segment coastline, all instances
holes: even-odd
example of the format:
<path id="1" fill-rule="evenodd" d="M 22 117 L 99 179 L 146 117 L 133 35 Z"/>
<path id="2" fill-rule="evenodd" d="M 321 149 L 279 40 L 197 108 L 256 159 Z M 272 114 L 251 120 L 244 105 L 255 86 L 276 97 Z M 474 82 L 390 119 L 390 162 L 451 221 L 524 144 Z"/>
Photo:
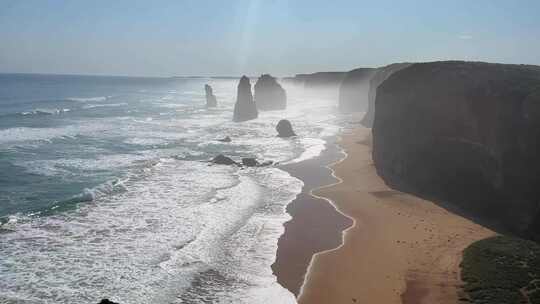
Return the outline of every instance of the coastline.
<path id="1" fill-rule="evenodd" d="M 359 127 L 350 133 L 343 135 L 339 143 L 347 154 L 346 158 L 330 167 L 341 181 L 323 186 L 313 191 L 313 195 L 329 199 L 331 208 L 353 219 L 354 224 L 346 228 L 339 239 L 344 241 L 333 248 L 313 254 L 298 299 L 298 303 L 411 303 L 458 303 L 460 284 L 459 265 L 463 249 L 473 242 L 496 233 L 449 211 L 432 202 L 389 188 L 377 174 L 371 158 L 370 129 Z M 305 233 L 309 233 L 309 228 L 304 226 Z"/>
<path id="2" fill-rule="evenodd" d="M 313 256 L 317 253 L 338 247 L 342 242 L 342 232 L 353 224 L 351 219 L 338 212 L 328 199 L 314 196 L 312 192 L 316 189 L 338 182 L 330 168 L 331 165 L 344 159 L 345 155 L 343 150 L 337 144 L 338 136 L 326 138 L 325 148 L 319 156 L 296 163 L 283 165 L 278 167 L 304 182 L 302 190 L 292 202 L 287 205 L 286 211 L 292 218 L 284 224 L 284 231 L 278 241 L 278 247 L 272 269 L 277 278 L 278 283 L 290 291 L 297 297 L 299 294 Z"/>

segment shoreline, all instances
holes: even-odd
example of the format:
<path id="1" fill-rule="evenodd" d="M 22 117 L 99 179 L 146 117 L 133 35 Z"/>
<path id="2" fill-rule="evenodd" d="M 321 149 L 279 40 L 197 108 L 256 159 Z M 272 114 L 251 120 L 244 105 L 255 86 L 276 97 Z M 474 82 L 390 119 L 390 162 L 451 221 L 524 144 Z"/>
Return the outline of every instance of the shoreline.
<path id="1" fill-rule="evenodd" d="M 370 129 L 359 127 L 343 134 L 339 144 L 347 157 L 330 165 L 336 181 L 314 189 L 312 197 L 323 198 L 332 209 L 353 221 L 353 225 L 346 227 L 338 238 L 343 241 L 333 248 L 322 250 L 314 254 L 306 270 L 305 279 L 297 299 L 299 304 L 328 303 L 436 303 L 449 304 L 458 302 L 461 282 L 459 272 L 462 250 L 474 241 L 496 234 L 490 230 L 453 213 L 433 202 L 389 188 L 377 174 L 371 158 Z"/>
<path id="2" fill-rule="evenodd" d="M 278 166 L 282 170 L 299 179 L 304 183 L 302 190 L 293 201 L 287 205 L 286 211 L 292 218 L 283 224 L 284 230 L 278 241 L 278 247 L 272 269 L 278 283 L 298 297 L 300 293 L 313 256 L 318 253 L 333 249 L 341 245 L 343 241 L 343 231 L 354 224 L 352 219 L 339 212 L 331 202 L 326 198 L 314 195 L 313 191 L 340 181 L 335 175 L 330 166 L 345 159 L 347 153 L 336 144 L 339 140 L 339 136 L 333 136 L 325 139 L 325 148 L 320 155 L 314 158 L 295 163 Z"/>

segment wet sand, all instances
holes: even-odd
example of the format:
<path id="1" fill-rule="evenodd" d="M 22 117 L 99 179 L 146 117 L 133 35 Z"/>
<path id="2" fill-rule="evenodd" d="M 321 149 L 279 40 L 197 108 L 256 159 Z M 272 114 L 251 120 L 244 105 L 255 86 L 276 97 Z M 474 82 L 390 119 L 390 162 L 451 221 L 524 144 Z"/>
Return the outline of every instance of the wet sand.
<path id="1" fill-rule="evenodd" d="M 348 155 L 346 159 L 332 167 L 342 181 L 335 185 L 318 189 L 314 194 L 329 198 L 338 210 L 354 220 L 354 225 L 343 233 L 343 244 L 338 248 L 315 254 L 312 259 L 298 299 L 299 304 L 336 303 L 407 303 L 459 303 L 459 266 L 462 250 L 474 241 L 490 236 L 493 232 L 445 209 L 432 202 L 388 188 L 376 172 L 371 156 L 370 129 L 359 128 L 350 134 L 344 135 L 340 143 Z M 302 200 L 290 206 L 293 219 L 287 224 L 285 233 L 280 240 L 277 264 L 281 270 L 277 272 L 279 281 L 286 286 L 297 286 L 299 273 L 308 253 L 316 247 L 327 247 L 337 242 L 326 239 L 334 236 L 338 241 L 342 240 L 337 231 L 345 225 L 332 222 L 343 217 L 332 208 L 318 207 L 316 211 L 305 209 L 312 206 Z M 315 246 L 312 242 L 320 242 L 319 246 Z M 326 216 L 319 212 L 330 212 Z"/>
<path id="2" fill-rule="evenodd" d="M 303 181 L 304 185 L 301 193 L 287 207 L 287 212 L 292 216 L 291 220 L 284 224 L 285 232 L 279 239 L 276 260 L 272 267 L 279 283 L 296 295 L 298 295 L 310 262 L 315 253 L 338 247 L 342 242 L 342 231 L 351 226 L 353 221 L 339 213 L 326 199 L 316 198 L 310 194 L 312 190 L 322 186 L 332 184 L 338 181 L 327 166 L 342 159 L 346 156 L 335 144 L 336 138 L 328 138 L 326 148 L 318 157 L 297 163 L 281 166 L 280 168 Z"/>

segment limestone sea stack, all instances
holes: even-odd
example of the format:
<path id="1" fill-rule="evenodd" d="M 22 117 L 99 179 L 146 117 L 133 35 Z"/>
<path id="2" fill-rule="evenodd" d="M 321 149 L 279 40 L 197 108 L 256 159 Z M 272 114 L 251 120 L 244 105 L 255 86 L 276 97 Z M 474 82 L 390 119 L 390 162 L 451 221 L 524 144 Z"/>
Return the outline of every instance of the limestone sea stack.
<path id="1" fill-rule="evenodd" d="M 216 107 L 217 105 L 217 100 L 214 94 L 211 86 L 207 84 L 205 84 L 206 103 L 206 107 Z"/>
<path id="2" fill-rule="evenodd" d="M 358 68 L 347 73 L 340 86 L 339 91 L 339 112 L 346 113 L 366 111 L 368 106 L 368 98 L 370 86 L 370 81 L 376 69 L 368 68 Z"/>
<path id="3" fill-rule="evenodd" d="M 411 63 L 395 63 L 384 67 L 378 68 L 370 80 L 370 84 L 368 96 L 368 109 L 361 122 L 365 126 L 369 128 L 373 127 L 373 121 L 376 107 L 375 103 L 377 92 L 378 87 L 387 79 L 394 73 L 409 66 Z"/>
<path id="4" fill-rule="evenodd" d="M 280 120 L 276 126 L 276 130 L 278 133 L 278 137 L 282 137 L 284 138 L 289 137 L 296 136 L 296 135 L 289 120 L 283 119 L 284 120 Z"/>
<path id="5" fill-rule="evenodd" d="M 249 78 L 245 76 L 242 76 L 239 82 L 237 92 L 237 97 L 236 102 L 234 107 L 233 122 L 240 122 L 249 120 L 254 119 L 258 117 L 258 111 L 252 95 L 251 86 Z"/>
<path id="6" fill-rule="evenodd" d="M 259 78 L 254 86 L 254 99 L 258 110 L 264 111 L 275 110 L 282 110 L 286 108 L 287 99 L 285 90 L 281 86 L 274 77 L 268 74 L 262 74 Z"/>
<path id="7" fill-rule="evenodd" d="M 456 206 L 467 214 L 521 236 L 540 241 L 540 67 L 535 66 L 496 64 L 473 62 L 447 61 L 414 64 L 395 73 L 378 87 L 373 130 L 373 157 L 378 174 L 389 184 L 398 189 L 426 196 Z"/>

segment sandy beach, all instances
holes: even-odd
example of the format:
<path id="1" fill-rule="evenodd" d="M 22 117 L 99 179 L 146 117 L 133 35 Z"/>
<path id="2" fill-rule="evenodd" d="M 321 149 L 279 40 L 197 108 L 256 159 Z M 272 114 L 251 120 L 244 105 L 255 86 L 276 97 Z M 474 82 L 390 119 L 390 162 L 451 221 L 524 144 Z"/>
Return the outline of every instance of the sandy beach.
<path id="1" fill-rule="evenodd" d="M 336 303 L 457 303 L 459 298 L 459 266 L 462 250 L 474 241 L 493 235 L 492 231 L 448 211 L 432 202 L 407 194 L 389 188 L 377 174 L 371 158 L 370 137 L 370 129 L 358 128 L 354 132 L 344 135 L 340 143 L 347 153 L 346 159 L 334 165 L 335 175 L 342 180 L 334 185 L 321 188 L 313 193 L 319 196 L 329 198 L 340 212 L 354 220 L 354 225 L 344 231 L 343 244 L 337 248 L 314 255 L 310 265 L 298 299 L 299 304 Z"/>

